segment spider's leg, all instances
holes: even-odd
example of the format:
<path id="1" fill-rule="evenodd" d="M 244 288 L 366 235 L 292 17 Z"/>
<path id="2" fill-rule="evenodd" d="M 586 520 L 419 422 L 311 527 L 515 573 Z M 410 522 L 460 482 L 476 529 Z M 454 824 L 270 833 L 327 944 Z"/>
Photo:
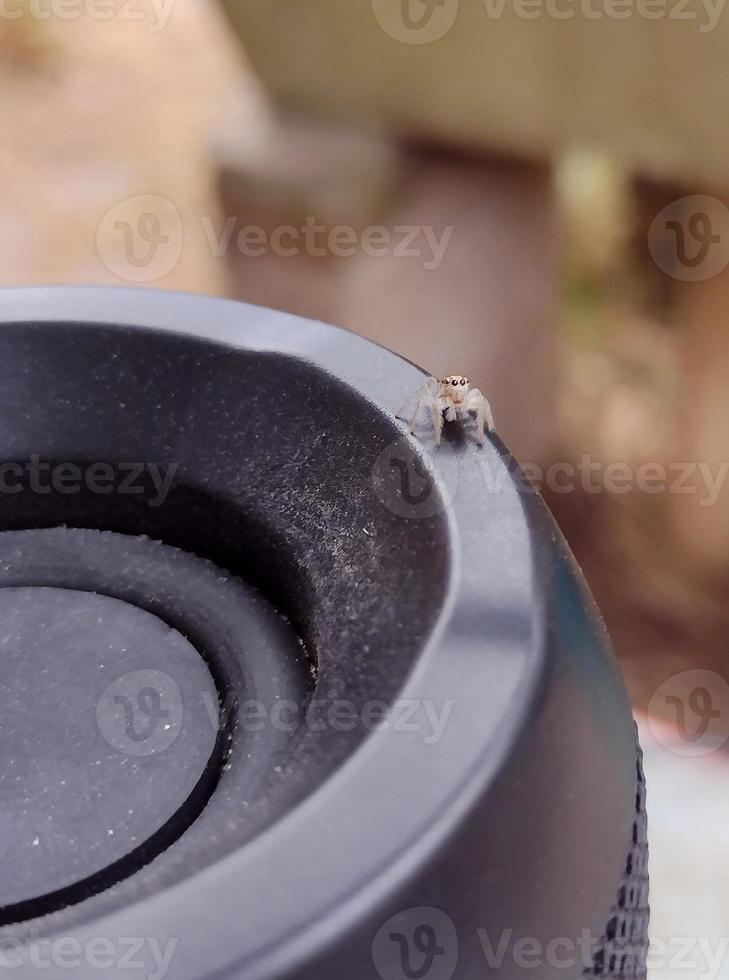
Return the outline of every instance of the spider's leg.
<path id="1" fill-rule="evenodd" d="M 469 411 L 475 411 L 477 416 L 477 439 L 479 445 L 483 445 L 485 436 L 485 427 L 490 431 L 494 429 L 494 422 L 491 407 L 488 401 L 478 389 L 475 388 L 470 390 L 467 399 L 467 406 Z"/>
<path id="2" fill-rule="evenodd" d="M 495 427 L 494 419 L 492 409 L 488 400 L 482 394 L 483 406 L 487 431 L 494 431 Z"/>
<path id="3" fill-rule="evenodd" d="M 414 434 L 415 426 L 419 416 L 425 407 L 429 405 L 433 397 L 437 397 L 438 381 L 434 378 L 428 378 L 425 384 L 407 399 L 395 414 L 395 417 L 408 423 L 411 434 Z M 407 411 L 415 401 L 415 408 L 411 415 L 407 414 L 406 409 Z"/>
<path id="4" fill-rule="evenodd" d="M 421 404 L 421 399 L 419 396 L 416 401 L 416 395 L 411 395 L 400 407 L 395 414 L 395 417 L 409 423 L 411 427 L 414 423 Z M 407 410 L 411 408 L 415 400 L 415 409 L 412 415 L 407 414 Z"/>
<path id="5" fill-rule="evenodd" d="M 431 402 L 431 411 L 436 445 L 440 446 L 442 438 L 443 424 L 443 409 L 441 403 L 441 399 L 437 398 Z"/>
<path id="6" fill-rule="evenodd" d="M 485 400 L 482 400 L 477 409 L 477 441 L 479 446 L 483 446 L 485 437 Z"/>
<path id="7" fill-rule="evenodd" d="M 411 433 L 414 434 L 414 427 L 418 417 L 432 405 L 432 401 L 427 393 L 425 393 L 419 398 L 415 413 L 412 420 Z"/>
<path id="8" fill-rule="evenodd" d="M 424 389 L 421 389 L 407 399 L 396 413 L 396 418 L 400 419 L 408 423 L 411 434 L 414 434 L 415 426 L 426 400 L 426 395 Z M 414 402 L 414 407 L 411 414 L 409 411 L 412 407 Z"/>

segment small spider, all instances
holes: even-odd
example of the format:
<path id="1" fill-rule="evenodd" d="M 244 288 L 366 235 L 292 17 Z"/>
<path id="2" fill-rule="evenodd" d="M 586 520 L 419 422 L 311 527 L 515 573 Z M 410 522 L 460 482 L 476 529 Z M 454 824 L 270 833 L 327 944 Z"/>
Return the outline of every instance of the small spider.
<path id="1" fill-rule="evenodd" d="M 451 375 L 441 380 L 431 376 L 417 394 L 408 399 L 396 415 L 409 423 L 412 434 L 418 418 L 423 410 L 430 412 L 433 424 L 436 446 L 441 444 L 443 425 L 444 421 L 454 422 L 459 416 L 468 418 L 471 413 L 475 413 L 477 421 L 477 439 L 479 446 L 484 444 L 485 430 L 491 431 L 494 427 L 494 420 L 489 402 L 477 388 L 471 388 L 467 377 L 459 375 Z M 401 414 L 412 403 L 413 398 L 417 398 L 415 410 L 409 419 Z"/>

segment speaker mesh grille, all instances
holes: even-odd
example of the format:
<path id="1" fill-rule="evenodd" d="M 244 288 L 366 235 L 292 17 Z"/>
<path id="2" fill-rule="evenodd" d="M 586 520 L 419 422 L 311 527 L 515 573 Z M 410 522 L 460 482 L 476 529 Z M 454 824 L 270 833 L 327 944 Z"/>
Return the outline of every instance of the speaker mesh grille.
<path id="1" fill-rule="evenodd" d="M 649 904 L 648 855 L 646 803 L 646 789 L 641 750 L 638 745 L 637 767 L 636 809 L 631 846 L 628 854 L 625 873 L 611 917 L 594 958 L 593 965 L 583 973 L 583 978 L 604 978 L 608 980 L 643 980 L 646 976 L 646 959 L 648 946 Z"/>

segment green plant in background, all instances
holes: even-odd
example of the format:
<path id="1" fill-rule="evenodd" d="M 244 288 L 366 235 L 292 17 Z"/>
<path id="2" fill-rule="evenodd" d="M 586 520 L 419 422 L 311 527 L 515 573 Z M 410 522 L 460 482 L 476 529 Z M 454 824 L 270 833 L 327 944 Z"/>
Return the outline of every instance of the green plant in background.
<path id="1" fill-rule="evenodd" d="M 610 305 L 617 300 L 627 284 L 621 273 L 628 224 L 627 217 L 628 207 L 626 182 L 612 158 L 600 153 L 587 151 L 573 151 L 562 158 L 556 166 L 556 188 L 564 218 L 565 257 L 563 274 L 565 339 L 568 346 L 577 348 L 592 347 L 601 343 Z"/>

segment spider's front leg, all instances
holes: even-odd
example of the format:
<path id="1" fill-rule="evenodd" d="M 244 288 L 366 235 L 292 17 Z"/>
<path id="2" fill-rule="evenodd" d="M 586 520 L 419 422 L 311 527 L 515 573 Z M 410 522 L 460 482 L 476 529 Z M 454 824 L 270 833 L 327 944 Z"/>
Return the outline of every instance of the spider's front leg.
<path id="1" fill-rule="evenodd" d="M 430 376 L 423 387 L 420 404 L 429 408 L 431 415 L 436 445 L 440 446 L 442 438 L 443 425 L 442 399 L 440 396 L 440 386 L 437 378 Z"/>
<path id="2" fill-rule="evenodd" d="M 443 412 L 442 399 L 436 396 L 430 403 L 434 432 L 436 446 L 441 446 L 444 421 Z"/>
<path id="3" fill-rule="evenodd" d="M 395 416 L 408 422 L 410 432 L 414 435 L 418 419 L 424 411 L 429 411 L 432 419 L 436 444 L 440 445 L 442 435 L 443 423 L 441 407 L 442 400 L 439 396 L 439 384 L 436 378 L 430 377 L 416 395 L 409 398 L 399 410 Z M 405 410 L 413 403 L 413 397 L 416 399 L 415 409 L 409 419 Z"/>
<path id="4" fill-rule="evenodd" d="M 493 415 L 490 404 L 483 394 L 476 387 L 469 391 L 466 401 L 466 410 L 475 412 L 477 416 L 477 440 L 479 445 L 483 446 L 485 435 L 485 430 L 492 431 L 494 428 L 494 422 Z"/>

